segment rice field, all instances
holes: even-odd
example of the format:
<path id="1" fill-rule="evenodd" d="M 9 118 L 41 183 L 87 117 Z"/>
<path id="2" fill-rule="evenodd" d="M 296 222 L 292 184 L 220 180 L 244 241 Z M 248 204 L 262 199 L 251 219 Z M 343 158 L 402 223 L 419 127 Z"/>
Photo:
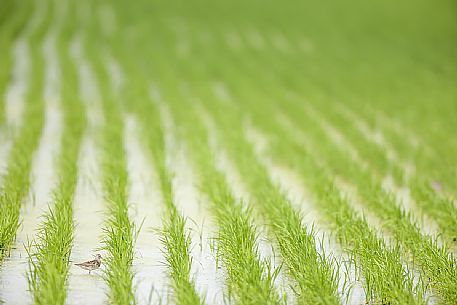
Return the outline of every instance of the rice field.
<path id="1" fill-rule="evenodd" d="M 456 3 L 452 0 L 432 1 L 351 0 L 317 1 L 202 0 L 176 1 L 3 0 L 0 9 L 0 304 L 327 304 L 457 304 L 457 39 Z M 74 264 L 92 260 L 99 253 L 102 257 L 100 268 L 88 271 Z"/>

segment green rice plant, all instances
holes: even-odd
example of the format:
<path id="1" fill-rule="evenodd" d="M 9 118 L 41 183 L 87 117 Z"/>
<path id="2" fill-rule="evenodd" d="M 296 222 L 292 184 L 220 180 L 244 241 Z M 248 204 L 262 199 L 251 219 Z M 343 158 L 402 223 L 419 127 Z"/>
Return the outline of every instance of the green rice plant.
<path id="1" fill-rule="evenodd" d="M 201 300 L 196 290 L 194 281 L 191 274 L 192 258 L 190 252 L 191 242 L 190 233 L 186 231 L 186 220 L 177 212 L 176 207 L 167 212 L 160 239 L 162 243 L 165 247 L 164 254 L 166 260 L 166 264 L 169 268 L 170 276 L 174 293 L 174 298 L 177 304 L 203 304 L 205 300 Z"/>
<path id="2" fill-rule="evenodd" d="M 105 198 L 108 205 L 107 220 L 104 228 L 103 249 L 107 251 L 108 255 L 104 260 L 107 267 L 105 276 L 110 290 L 110 301 L 117 304 L 131 304 L 135 303 L 133 291 L 133 273 L 131 267 L 133 259 L 134 235 L 134 224 L 130 221 L 128 216 L 127 187 L 127 177 L 125 154 L 123 150 L 122 134 L 122 121 L 115 104 L 111 101 L 104 101 L 104 111 L 105 117 L 109 125 L 105 125 L 103 131 L 103 144 L 102 148 L 103 172 L 103 184 L 105 192 Z"/>
<path id="3" fill-rule="evenodd" d="M 216 169 L 214 153 L 210 149 L 210 135 L 197 112 L 187 110 L 190 104 L 178 105 L 175 100 L 183 99 L 187 97 L 175 96 L 170 95 L 169 103 L 174 112 L 180 135 L 190 151 L 199 174 L 199 187 L 209 200 L 211 210 L 214 216 L 214 221 L 218 226 L 218 231 L 216 239 L 217 257 L 222 263 L 227 273 L 227 283 L 229 295 L 229 299 L 233 298 L 237 304 L 275 304 L 282 303 L 286 300 L 281 299 L 274 285 L 275 280 L 281 268 L 272 269 L 270 259 L 260 259 L 258 245 L 258 231 L 254 223 L 251 206 L 244 205 L 236 200 L 230 190 L 223 173 Z"/>
<path id="4" fill-rule="evenodd" d="M 44 220 L 40 225 L 36 238 L 29 246 L 29 259 L 30 269 L 28 273 L 29 286 L 32 293 L 35 304 L 64 304 L 66 300 L 67 290 L 66 288 L 73 234 L 73 199 L 77 181 L 78 167 L 78 156 L 85 122 L 83 105 L 76 95 L 77 87 L 75 68 L 68 57 L 66 35 L 61 35 L 59 42 L 59 59 L 63 77 L 61 90 L 62 102 L 63 122 L 60 154 L 56 162 L 58 182 L 54 189 L 52 199 L 49 205 L 49 211 L 43 215 Z"/>
<path id="5" fill-rule="evenodd" d="M 109 289 L 109 301 L 115 304 L 136 304 L 133 282 L 134 273 L 132 267 L 134 256 L 134 245 L 137 232 L 134 223 L 129 219 L 128 184 L 128 176 L 126 158 L 123 143 L 124 127 L 121 104 L 118 96 L 110 87 L 109 75 L 105 66 L 104 56 L 102 52 L 106 46 L 106 41 L 97 40 L 97 32 L 94 23 L 93 19 L 86 24 L 84 41 L 88 41 L 85 45 L 85 52 L 93 68 L 97 89 L 100 93 L 100 101 L 85 101 L 89 104 L 98 102 L 103 112 L 103 123 L 100 128 L 98 136 L 100 148 L 100 158 L 102 166 L 102 182 L 107 209 L 105 223 L 103 229 L 102 249 L 107 252 L 107 256 L 102 259 L 106 267 L 104 277 Z"/>
<path id="6" fill-rule="evenodd" d="M 30 287 L 36 304 L 64 304 L 66 297 L 66 283 L 69 267 L 69 261 L 73 236 L 73 226 L 72 203 L 77 180 L 77 162 L 83 127 L 83 113 L 78 100 L 70 99 L 65 102 L 64 109 L 65 124 L 62 136 L 62 151 L 58 161 L 58 169 L 59 181 L 53 193 L 53 197 L 48 213 L 44 214 L 44 222 L 40 225 L 30 258 L 31 268 L 28 278 Z"/>
<path id="7" fill-rule="evenodd" d="M 39 140 L 43 124 L 43 103 L 42 99 L 43 69 L 43 62 L 39 50 L 33 49 L 31 53 L 32 73 L 30 77 L 30 86 L 25 98 L 25 104 L 22 122 L 24 122 L 16 132 L 13 142 L 8 161 L 8 166 L 3 178 L 3 184 L 0 191 L 0 208 L 2 212 L 0 215 L 0 258 L 2 259 L 8 252 L 11 245 L 14 240 L 17 230 L 20 224 L 19 216 L 22 200 L 29 190 L 30 185 L 29 176 L 34 151 L 38 145 Z M 41 42 L 47 24 L 46 21 L 38 27 L 28 39 L 28 43 L 33 44 Z"/>
<path id="8" fill-rule="evenodd" d="M 104 229 L 103 248 L 108 252 L 108 256 L 104 259 L 107 267 L 105 276 L 110 290 L 110 301 L 117 304 L 131 304 L 135 303 L 132 280 L 133 276 L 132 266 L 135 228 L 128 216 L 128 182 L 128 176 L 126 166 L 125 153 L 123 149 L 123 128 L 122 119 L 116 102 L 105 95 L 103 99 L 103 107 L 106 123 L 103 129 L 102 149 L 103 171 L 103 184 L 105 192 L 105 198 L 108 204 L 107 220 Z"/>

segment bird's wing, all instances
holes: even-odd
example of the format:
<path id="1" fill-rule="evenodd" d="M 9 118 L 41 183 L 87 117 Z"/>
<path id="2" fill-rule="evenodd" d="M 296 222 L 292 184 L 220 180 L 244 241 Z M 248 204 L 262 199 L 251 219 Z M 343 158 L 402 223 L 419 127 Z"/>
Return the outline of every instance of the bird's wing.
<path id="1" fill-rule="evenodd" d="M 74 264 L 78 266 L 90 265 L 94 265 L 96 262 L 96 260 L 90 260 L 92 261 L 82 262 L 84 263 L 80 263 Z"/>

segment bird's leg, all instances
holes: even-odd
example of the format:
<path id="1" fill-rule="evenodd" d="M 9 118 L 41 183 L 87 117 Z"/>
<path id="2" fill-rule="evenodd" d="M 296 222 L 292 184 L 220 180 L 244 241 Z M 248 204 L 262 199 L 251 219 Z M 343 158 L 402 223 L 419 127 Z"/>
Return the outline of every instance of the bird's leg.
<path id="1" fill-rule="evenodd" d="M 89 276 L 91 272 L 91 271 L 90 269 L 89 272 Z"/>

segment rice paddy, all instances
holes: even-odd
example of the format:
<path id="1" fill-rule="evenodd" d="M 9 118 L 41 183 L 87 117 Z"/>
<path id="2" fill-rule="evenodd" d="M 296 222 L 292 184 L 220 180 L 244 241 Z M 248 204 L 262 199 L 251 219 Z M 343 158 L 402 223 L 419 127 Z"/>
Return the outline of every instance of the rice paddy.
<path id="1" fill-rule="evenodd" d="M 140 1 L 4 0 L 0 8 L 0 304 L 408 304 L 457 304 L 457 110 L 457 23 L 454 1 L 320 1 Z M 74 265 L 100 256 L 101 266 L 89 272 Z"/>

